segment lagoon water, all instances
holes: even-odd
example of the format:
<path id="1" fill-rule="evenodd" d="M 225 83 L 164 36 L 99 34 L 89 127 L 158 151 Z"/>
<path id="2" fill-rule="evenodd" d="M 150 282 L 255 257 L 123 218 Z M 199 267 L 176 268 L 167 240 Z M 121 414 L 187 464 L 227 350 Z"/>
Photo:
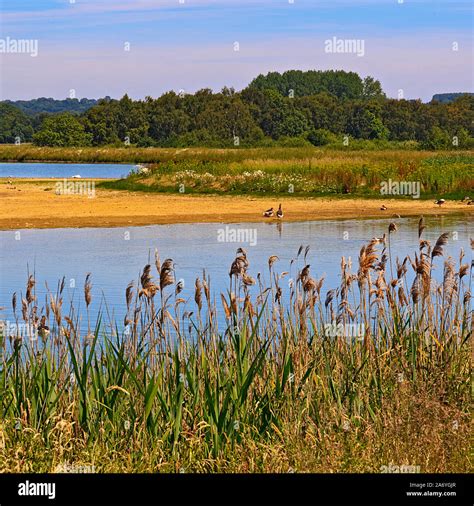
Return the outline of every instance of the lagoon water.
<path id="1" fill-rule="evenodd" d="M 0 178 L 70 178 L 75 175 L 79 175 L 83 178 L 118 179 L 127 175 L 133 167 L 133 165 L 125 164 L 96 164 L 54 163 L 0 163 Z"/>
<path id="2" fill-rule="evenodd" d="M 311 273 L 314 278 L 325 277 L 322 293 L 323 301 L 327 291 L 340 285 L 340 256 L 351 257 L 353 261 L 352 271 L 356 272 L 360 247 L 373 237 L 381 237 L 392 220 L 398 224 L 398 231 L 392 235 L 392 254 L 402 259 L 408 254 L 413 256 L 418 247 L 417 218 L 371 220 L 339 220 L 289 223 L 185 224 L 122 228 L 42 229 L 0 232 L 0 308 L 0 318 L 12 319 L 11 301 L 13 292 L 17 292 L 18 302 L 21 309 L 20 294 L 24 295 L 28 272 L 34 272 L 37 281 L 36 292 L 40 308 L 44 303 L 47 284 L 52 292 L 56 291 L 59 280 L 65 275 L 66 281 L 63 308 L 65 315 L 70 300 L 84 312 L 83 286 L 86 274 L 91 272 L 93 302 L 91 308 L 92 321 L 101 307 L 105 311 L 105 300 L 109 314 L 114 316 L 120 325 L 125 313 L 125 288 L 132 279 L 137 283 L 144 264 L 153 263 L 154 249 L 158 248 L 161 259 L 172 258 L 176 264 L 176 280 L 182 279 L 186 287 L 179 296 L 190 300 L 190 307 L 194 308 L 194 283 L 204 267 L 211 278 L 211 292 L 218 299 L 229 287 L 229 268 L 239 246 L 246 248 L 250 265 L 249 272 L 255 278 L 258 272 L 268 281 L 268 256 L 277 255 L 280 259 L 274 266 L 277 272 L 290 271 L 282 283 L 287 286 L 288 280 L 296 276 L 296 265 L 290 266 L 291 259 L 295 257 L 300 245 L 310 246 L 307 262 L 311 265 Z M 442 232 L 450 232 L 450 240 L 444 251 L 457 261 L 461 247 L 466 253 L 465 262 L 470 262 L 471 256 L 469 237 L 474 235 L 472 216 L 427 217 L 424 237 L 434 243 Z M 254 246 L 247 243 L 219 242 L 223 238 L 232 239 L 232 231 L 244 233 L 250 231 L 249 238 L 257 240 Z M 434 275 L 439 279 L 442 275 L 443 258 L 436 258 Z M 254 285 L 252 292 L 257 294 L 258 288 Z M 173 292 L 172 287 L 167 287 L 168 294 Z M 303 266 L 301 257 L 297 268 Z"/>

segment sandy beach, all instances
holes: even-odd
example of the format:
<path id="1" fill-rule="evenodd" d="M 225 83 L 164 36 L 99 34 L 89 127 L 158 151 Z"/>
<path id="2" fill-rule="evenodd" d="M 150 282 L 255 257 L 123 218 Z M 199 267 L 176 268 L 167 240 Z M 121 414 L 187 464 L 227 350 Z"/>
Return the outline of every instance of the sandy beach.
<path id="1" fill-rule="evenodd" d="M 276 209 L 281 200 L 284 212 L 284 221 L 318 220 L 344 218 L 363 218 L 432 215 L 455 213 L 474 213 L 474 207 L 458 201 L 448 201 L 441 208 L 432 201 L 421 200 L 321 198 L 232 196 L 205 196 L 117 191 L 95 188 L 95 195 L 92 199 L 85 195 L 55 195 L 55 181 L 14 180 L 10 183 L 4 178 L 0 183 L 0 230 L 10 230 L 32 228 L 109 227 L 201 222 L 255 222 L 269 220 L 262 216 L 262 211 L 271 207 Z M 380 210 L 382 204 L 388 208 L 385 212 Z"/>

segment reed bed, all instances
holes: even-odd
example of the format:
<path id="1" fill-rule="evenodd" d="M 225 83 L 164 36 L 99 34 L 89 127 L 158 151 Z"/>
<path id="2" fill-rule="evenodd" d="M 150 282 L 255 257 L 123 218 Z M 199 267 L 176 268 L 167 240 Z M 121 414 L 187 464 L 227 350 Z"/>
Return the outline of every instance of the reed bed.
<path id="1" fill-rule="evenodd" d="M 417 151 L 408 143 L 365 141 L 351 141 L 348 147 L 341 143 L 339 147 L 316 147 L 312 146 L 292 147 L 271 146 L 267 147 L 211 148 L 202 147 L 178 148 L 141 148 L 133 146 L 77 147 L 60 148 L 56 147 L 41 147 L 26 143 L 21 145 L 5 144 L 0 145 L 0 160 L 12 162 L 16 161 L 21 162 L 35 161 L 48 162 L 94 163 L 158 163 L 170 161 L 185 161 L 192 160 L 196 161 L 235 162 L 246 160 L 265 160 L 269 159 L 284 160 L 296 160 L 316 158 L 349 159 L 353 157 L 364 158 L 371 160 L 420 160 L 438 155 L 442 157 L 449 156 L 472 154 L 472 150 L 438 151 Z"/>
<path id="2" fill-rule="evenodd" d="M 0 344 L 0 471 L 53 472 L 65 464 L 92 467 L 99 472 L 378 472 L 386 466 L 417 466 L 423 472 L 469 472 L 470 348 L 473 324 L 471 297 L 473 265 L 461 254 L 456 261 L 447 255 L 447 234 L 442 234 L 434 245 L 423 239 L 424 221 L 419 219 L 419 250 L 402 259 L 392 257 L 390 252 L 398 227 L 392 223 L 384 236 L 366 242 L 354 267 L 350 259 L 341 258 L 341 285 L 329 289 L 312 272 L 310 249 L 302 246 L 287 267 L 274 255 L 269 258 L 267 272 L 252 273 L 251 259 L 241 247 L 230 265 L 227 293 L 215 294 L 207 271 L 195 280 L 194 298 L 185 301 L 172 258 L 161 260 L 158 252 L 136 282 L 131 282 L 124 292 L 127 308 L 123 323 L 106 332 L 107 311 L 91 323 L 88 310 L 94 295 L 93 277 L 87 276 L 83 289 L 88 332 L 81 332 L 80 313 L 73 308 L 63 315 L 64 280 L 42 301 L 37 300 L 34 275 L 29 276 L 25 292 L 13 295 L 12 304 L 16 322 L 34 330 L 37 340 L 3 332 Z M 442 268 L 443 276 L 439 283 L 432 274 Z"/>

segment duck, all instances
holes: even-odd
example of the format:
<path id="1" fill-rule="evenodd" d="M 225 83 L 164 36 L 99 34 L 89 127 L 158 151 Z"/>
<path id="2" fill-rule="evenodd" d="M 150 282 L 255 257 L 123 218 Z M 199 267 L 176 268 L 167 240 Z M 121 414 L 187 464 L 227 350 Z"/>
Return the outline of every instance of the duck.
<path id="1" fill-rule="evenodd" d="M 380 208 L 381 211 L 386 211 L 388 208 L 384 205 L 383 204 Z"/>
<path id="2" fill-rule="evenodd" d="M 278 210 L 276 214 L 278 219 L 282 219 L 284 215 L 282 210 L 282 206 L 280 203 L 279 206 Z"/>
<path id="3" fill-rule="evenodd" d="M 274 211 L 273 207 L 263 212 L 263 216 L 269 218 L 274 216 Z"/>
<path id="4" fill-rule="evenodd" d="M 38 334 L 44 339 L 48 337 L 50 333 L 49 325 L 48 327 L 46 324 L 46 317 L 43 315 L 41 319 L 40 324 L 38 327 Z"/>
<path id="5" fill-rule="evenodd" d="M 445 203 L 445 199 L 439 199 L 435 201 L 435 205 L 436 204 L 440 207 Z"/>

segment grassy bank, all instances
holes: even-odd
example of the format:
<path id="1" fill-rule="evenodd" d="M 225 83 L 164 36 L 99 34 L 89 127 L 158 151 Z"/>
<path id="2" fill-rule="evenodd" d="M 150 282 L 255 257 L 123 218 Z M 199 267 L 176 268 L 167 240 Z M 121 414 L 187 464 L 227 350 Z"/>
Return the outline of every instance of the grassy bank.
<path id="1" fill-rule="evenodd" d="M 459 154 L 453 153 L 434 154 L 399 152 L 367 152 L 347 153 L 323 151 L 312 157 L 302 159 L 278 158 L 278 153 L 270 153 L 268 158 L 249 158 L 234 162 L 228 161 L 196 160 L 166 161 L 150 165 L 145 173 L 136 172 L 124 180 L 100 183 L 103 188 L 135 191 L 225 194 L 251 194 L 263 196 L 274 194 L 290 196 L 309 196 L 338 195 L 370 197 L 412 198 L 402 189 L 391 189 L 389 193 L 382 193 L 383 186 L 390 181 L 396 184 L 403 182 L 411 185 L 409 190 L 419 198 L 443 197 L 453 199 L 461 199 L 474 190 L 474 155 L 470 153 Z"/>
<path id="2" fill-rule="evenodd" d="M 29 278 L 25 293 L 12 298 L 16 322 L 34 326 L 40 337 L 33 341 L 13 332 L 3 336 L 0 348 L 0 471 L 53 471 L 61 465 L 94 466 L 96 471 L 241 472 L 380 472 L 383 466 L 419 466 L 420 472 L 467 472 L 469 468 L 470 339 L 472 335 L 471 285 L 472 267 L 463 259 L 445 258 L 447 234 L 443 234 L 434 245 L 420 239 L 419 252 L 402 260 L 391 258 L 390 247 L 396 239 L 396 227 L 391 225 L 383 239 L 374 239 L 361 249 L 357 266 L 342 258 L 340 286 L 327 290 L 322 279 L 313 279 L 309 265 L 312 253 L 302 247 L 288 267 L 275 256 L 268 258 L 268 271 L 255 279 L 247 253 L 239 250 L 230 267 L 229 289 L 214 301 L 210 276 L 205 273 L 196 280 L 194 301 L 183 300 L 171 258 L 145 267 L 138 283 L 129 285 L 124 294 L 127 304 L 126 333 L 118 330 L 105 311 L 97 323 L 88 321 L 88 335 L 80 334 L 78 312 L 62 313 L 64 281 L 43 302 L 36 299 L 34 277 Z M 96 292 L 88 276 L 84 286 L 85 315 Z M 432 276 L 434 269 L 445 270 L 441 286 Z M 290 293 L 285 297 L 281 286 L 293 277 Z"/>
<path id="3" fill-rule="evenodd" d="M 23 145 L 18 146 L 0 145 L 0 161 L 25 161 L 96 163 L 145 163 L 150 171 L 146 173 L 136 173 L 124 180 L 100 183 L 103 188 L 136 191 L 154 192 L 216 194 L 247 194 L 260 195 L 277 194 L 290 196 L 353 195 L 364 197 L 381 197 L 381 183 L 390 181 L 420 183 L 420 198 L 442 197 L 453 199 L 460 199 L 474 191 L 474 155 L 472 151 L 452 151 L 432 152 L 409 149 L 377 148 L 375 144 L 360 150 L 356 145 L 343 149 L 306 147 L 292 148 L 284 147 L 241 149 L 215 149 L 201 148 L 179 149 L 153 148 L 52 148 Z M 392 192 L 389 196 L 397 198 L 397 194 Z"/>

